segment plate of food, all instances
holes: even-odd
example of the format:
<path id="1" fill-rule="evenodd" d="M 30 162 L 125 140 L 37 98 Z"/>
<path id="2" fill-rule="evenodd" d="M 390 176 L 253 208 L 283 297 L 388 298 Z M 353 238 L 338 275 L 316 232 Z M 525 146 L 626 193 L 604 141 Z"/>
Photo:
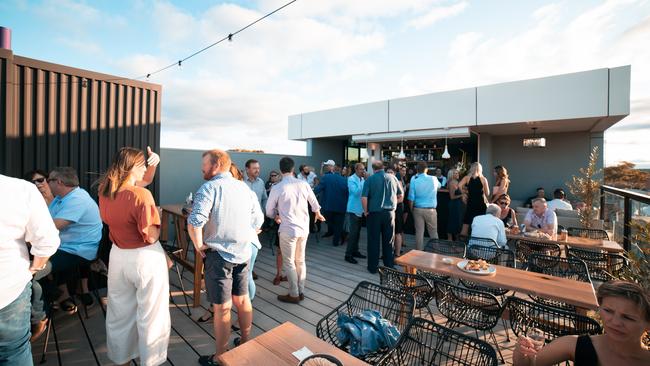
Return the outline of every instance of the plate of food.
<path id="1" fill-rule="evenodd" d="M 496 268 L 492 265 L 486 262 L 485 260 L 480 259 L 478 260 L 463 260 L 457 263 L 458 268 L 464 271 L 472 274 L 481 275 L 490 275 L 496 272 Z"/>

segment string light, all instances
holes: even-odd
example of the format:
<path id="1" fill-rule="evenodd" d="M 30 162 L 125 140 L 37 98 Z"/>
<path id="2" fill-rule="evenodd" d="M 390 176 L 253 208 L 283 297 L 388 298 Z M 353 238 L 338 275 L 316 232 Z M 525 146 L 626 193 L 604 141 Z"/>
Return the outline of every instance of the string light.
<path id="1" fill-rule="evenodd" d="M 292 0 L 261 17 L 234 32 L 230 33 L 226 36 L 178 61 L 154 71 L 132 78 L 116 78 L 102 79 L 97 81 L 111 82 L 147 79 L 148 80 L 151 76 L 162 72 L 178 65 L 179 69 L 183 62 L 200 54 L 226 40 L 232 42 L 234 36 L 244 31 L 259 22 L 276 13 L 299 0 Z M 7 82 L 7 84 L 20 85 L 47 84 L 50 82 L 24 83 L 22 84 L 14 82 Z M 81 83 L 83 88 L 87 86 L 85 79 L 81 81 L 73 81 L 69 84 L 77 83 Z M 59 84 L 65 84 L 69 82 L 63 81 Z"/>

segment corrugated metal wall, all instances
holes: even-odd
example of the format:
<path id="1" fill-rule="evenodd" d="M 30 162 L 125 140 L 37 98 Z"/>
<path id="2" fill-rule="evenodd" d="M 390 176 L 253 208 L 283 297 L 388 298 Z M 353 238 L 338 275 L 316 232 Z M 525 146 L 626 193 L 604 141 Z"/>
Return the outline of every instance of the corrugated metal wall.
<path id="1" fill-rule="evenodd" d="M 11 51 L 0 49 L 0 128 L 3 132 L 0 142 L 0 151 L 4 155 L 0 160 L 0 172 L 6 175 L 20 177 L 27 171 L 37 168 L 49 171 L 56 166 L 72 166 L 78 170 L 81 186 L 96 196 L 96 189 L 90 190 L 91 185 L 110 164 L 113 155 L 120 147 L 130 146 L 146 150 L 147 145 L 159 153 L 160 143 L 161 101 L 161 85 L 125 80 L 113 76 L 59 65 L 13 55 Z M 157 173 L 156 180 L 150 188 L 158 201 L 159 185 Z"/>

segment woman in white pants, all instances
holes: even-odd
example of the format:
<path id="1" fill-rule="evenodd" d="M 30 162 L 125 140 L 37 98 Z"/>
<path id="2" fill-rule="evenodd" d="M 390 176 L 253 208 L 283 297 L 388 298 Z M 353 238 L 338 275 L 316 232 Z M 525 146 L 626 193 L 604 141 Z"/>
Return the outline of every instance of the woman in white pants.
<path id="1" fill-rule="evenodd" d="M 145 157 L 142 151 L 131 148 L 121 148 L 114 158 L 112 164 L 100 182 L 99 191 L 99 206 L 102 219 L 109 227 L 112 244 L 108 272 L 108 300 L 106 322 L 108 357 L 117 364 L 126 365 L 133 359 L 140 357 L 140 365 L 153 366 L 165 363 L 171 326 L 169 308 L 169 292 L 168 271 L 165 254 L 158 240 L 160 232 L 160 217 L 154 200 L 150 192 L 145 188 L 138 186 L 147 171 Z"/>

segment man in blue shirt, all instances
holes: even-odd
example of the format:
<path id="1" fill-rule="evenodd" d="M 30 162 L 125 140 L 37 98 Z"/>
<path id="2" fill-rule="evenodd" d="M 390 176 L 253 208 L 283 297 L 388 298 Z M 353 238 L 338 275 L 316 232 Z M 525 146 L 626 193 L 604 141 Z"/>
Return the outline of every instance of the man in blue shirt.
<path id="1" fill-rule="evenodd" d="M 410 209 L 413 214 L 416 240 L 416 250 L 423 250 L 424 229 L 426 224 L 427 230 L 431 238 L 438 239 L 437 226 L 437 214 L 436 210 L 437 202 L 437 192 L 440 187 L 440 183 L 437 178 L 427 174 L 427 166 L 425 162 L 418 162 L 417 169 L 418 174 L 411 178 L 408 197 Z"/>
<path id="2" fill-rule="evenodd" d="M 55 197 L 49 206 L 49 210 L 60 236 L 61 244 L 58 250 L 50 259 L 52 266 L 51 273 L 58 274 L 59 281 L 66 281 L 71 280 L 78 266 L 86 270 L 90 262 L 96 259 L 103 226 L 97 204 L 84 189 L 79 187 L 79 181 L 76 171 L 70 167 L 57 167 L 50 172 L 48 180 L 51 191 Z M 67 291 L 67 286 L 61 286 L 62 294 L 59 299 L 61 307 L 64 311 L 72 313 L 77 309 Z M 87 277 L 82 279 L 82 292 L 81 299 L 87 306 L 94 302 L 87 288 Z"/>
<path id="3" fill-rule="evenodd" d="M 326 212 L 326 217 L 329 229 L 330 227 L 333 234 L 332 242 L 335 247 L 341 244 L 341 239 L 348 198 L 348 189 L 347 180 L 340 173 L 335 171 L 335 165 L 326 165 L 325 168 L 330 171 L 323 176 L 319 184 L 314 190 L 314 194 L 322 193 L 322 201 L 321 199 L 322 210 Z"/>
<path id="4" fill-rule="evenodd" d="M 355 173 L 348 178 L 347 181 L 349 195 L 347 205 L 347 219 L 349 223 L 349 234 L 345 257 L 346 261 L 354 264 L 358 263 L 355 258 L 367 258 L 359 252 L 359 244 L 358 246 L 363 214 L 363 208 L 361 200 L 361 196 L 365 180 L 365 167 L 363 163 L 357 163 L 355 166 Z"/>
<path id="5" fill-rule="evenodd" d="M 381 246 L 383 258 L 383 262 L 386 267 L 393 267 L 393 249 L 395 218 L 395 211 L 398 199 L 403 193 L 395 176 L 385 173 L 382 161 L 373 161 L 372 168 L 375 173 L 367 179 L 364 183 L 362 194 L 362 206 L 367 219 L 367 241 L 368 261 L 367 268 L 370 273 L 377 273 L 378 262 L 379 258 L 380 236 L 381 234 Z"/>
<path id="6" fill-rule="evenodd" d="M 196 192 L 191 214 L 188 218 L 188 230 L 197 254 L 204 258 L 204 274 L 208 301 L 213 304 L 216 351 L 215 355 L 201 356 L 198 361 L 202 365 L 217 365 L 215 358 L 226 351 L 231 329 L 231 309 L 234 302 L 238 312 L 239 327 L 241 331 L 240 344 L 249 340 L 252 323 L 253 311 L 248 292 L 249 273 L 248 271 L 251 254 L 251 240 L 261 226 L 264 219 L 259 203 L 246 184 L 234 178 L 230 172 L 231 158 L 225 151 L 215 149 L 203 153 L 202 170 L 206 182 Z"/>

